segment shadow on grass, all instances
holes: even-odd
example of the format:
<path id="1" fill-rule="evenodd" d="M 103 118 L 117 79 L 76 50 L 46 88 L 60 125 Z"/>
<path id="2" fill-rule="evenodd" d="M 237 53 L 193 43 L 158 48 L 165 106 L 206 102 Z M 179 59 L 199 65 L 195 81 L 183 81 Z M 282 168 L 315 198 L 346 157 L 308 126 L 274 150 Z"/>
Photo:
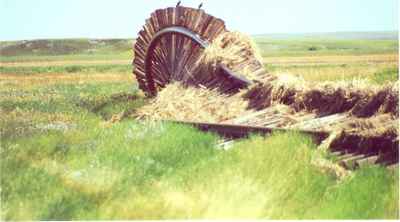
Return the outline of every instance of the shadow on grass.
<path id="1" fill-rule="evenodd" d="M 85 109 L 100 116 L 105 120 L 109 119 L 113 114 L 117 114 L 123 111 L 127 115 L 134 113 L 136 109 L 144 104 L 144 98 L 139 96 L 135 93 L 116 93 L 99 99 L 95 98 L 85 100 L 81 100 L 75 104 Z"/>

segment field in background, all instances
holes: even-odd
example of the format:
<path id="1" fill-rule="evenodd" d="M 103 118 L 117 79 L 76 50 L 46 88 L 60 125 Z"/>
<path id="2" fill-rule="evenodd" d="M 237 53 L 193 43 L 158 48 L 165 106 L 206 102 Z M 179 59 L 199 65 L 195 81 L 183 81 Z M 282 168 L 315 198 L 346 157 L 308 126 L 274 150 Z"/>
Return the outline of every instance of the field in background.
<path id="1" fill-rule="evenodd" d="M 377 33 L 353 33 L 285 35 L 267 35 L 254 37 L 268 70 L 275 73 L 289 73 L 302 76 L 309 81 L 331 80 L 335 81 L 353 79 L 375 79 L 376 73 L 383 73 L 382 75 L 396 78 L 398 63 L 398 53 L 397 32 L 379 32 Z M 0 60 L 1 64 L 0 72 L 8 74 L 31 73 L 78 73 L 97 72 L 123 73 L 127 74 L 131 73 L 131 67 L 134 39 L 121 39 L 99 40 L 77 39 L 67 40 L 47 40 L 0 42 L 1 55 Z"/>
<path id="2" fill-rule="evenodd" d="M 309 137 L 297 134 L 277 134 L 265 139 L 256 137 L 238 142 L 228 151 L 215 149 L 218 140 L 218 136 L 202 133 L 188 127 L 156 123 L 143 123 L 130 119 L 118 121 L 115 117 L 122 112 L 133 112 L 147 101 L 138 90 L 131 72 L 131 52 L 132 40 L 82 40 L 49 40 L 0 43 L 1 51 L 0 84 L 1 182 L 1 219 L 51 220 L 86 219 L 235 218 L 269 218 L 282 219 L 317 218 L 337 219 L 344 218 L 399 218 L 399 186 L 398 169 L 393 171 L 378 167 L 368 167 L 360 169 L 350 177 L 340 180 L 330 172 L 324 171 L 312 164 L 314 158 L 329 157 L 317 150 Z M 304 77 L 308 81 L 364 79 L 374 84 L 384 84 L 398 79 L 398 41 L 375 34 L 368 35 L 340 38 L 270 36 L 256 37 L 268 70 L 277 73 L 290 73 Z"/>

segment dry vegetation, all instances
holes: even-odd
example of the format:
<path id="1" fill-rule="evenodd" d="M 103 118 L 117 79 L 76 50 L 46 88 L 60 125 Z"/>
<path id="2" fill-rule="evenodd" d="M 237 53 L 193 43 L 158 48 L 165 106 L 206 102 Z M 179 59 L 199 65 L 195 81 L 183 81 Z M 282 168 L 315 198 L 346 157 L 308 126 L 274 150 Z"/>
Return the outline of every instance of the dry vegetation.
<path id="1" fill-rule="evenodd" d="M 341 64 L 364 63 L 393 63 L 398 64 L 398 58 L 399 58 L 397 54 L 393 53 L 394 54 L 388 54 L 356 55 L 325 55 L 305 56 L 279 57 L 274 57 L 264 58 L 265 63 L 288 65 L 295 65 L 326 64 Z"/>
<path id="2" fill-rule="evenodd" d="M 149 104 L 142 107 L 134 115 L 139 117 L 137 118 L 149 118 L 155 120 L 179 120 L 194 121 L 215 122 L 219 122 L 237 117 L 244 113 L 248 106 L 248 102 L 241 98 L 240 95 L 229 96 L 220 94 L 218 91 L 191 87 L 185 87 L 177 83 L 169 85 L 160 92 L 156 98 L 149 102 Z"/>
<path id="3" fill-rule="evenodd" d="M 339 65 L 309 65 L 311 64 L 303 65 L 289 65 L 287 66 L 274 64 L 269 67 L 274 74 L 279 75 L 283 73 L 286 74 L 290 74 L 295 76 L 304 78 L 308 82 L 335 81 L 341 81 L 346 80 L 351 81 L 354 79 L 359 79 L 364 80 L 369 79 L 373 79 L 375 75 L 383 70 L 390 69 L 397 69 L 398 64 L 386 62 L 388 63 L 370 63 L 350 64 L 346 63 Z"/>
<path id="4" fill-rule="evenodd" d="M 10 74 L 0 74 L 0 85 L 4 85 L 9 84 L 14 85 L 18 85 L 26 87 L 36 86 L 46 84 L 61 84 L 59 83 L 68 84 L 70 83 L 81 84 L 93 82 L 120 82 L 122 81 L 133 82 L 133 77 L 130 75 L 124 75 L 112 73 L 102 74 L 87 74 L 83 73 L 77 74 L 54 73 L 50 74 L 44 74 L 32 75 L 26 76 L 28 75 Z"/>
<path id="5" fill-rule="evenodd" d="M 281 103 L 292 106 L 296 111 L 304 110 L 322 115 L 327 115 L 350 111 L 355 115 L 361 117 L 368 117 L 374 115 L 379 111 L 383 113 L 391 113 L 395 118 L 398 114 L 398 82 L 393 83 L 382 86 L 375 85 L 365 80 L 359 80 L 336 82 L 323 82 L 315 84 L 309 83 L 305 81 L 301 78 L 297 78 L 290 75 L 280 75 L 275 81 L 263 83 L 254 86 L 243 96 L 250 100 L 250 107 L 258 110 L 266 108 L 274 104 Z"/>
<path id="6" fill-rule="evenodd" d="M 223 64 L 235 73 L 241 74 L 249 79 L 256 79 L 257 77 L 254 72 L 260 67 L 262 67 L 262 62 L 263 60 L 256 46 L 251 37 L 239 32 L 225 32 L 217 37 L 209 46 L 207 46 L 197 62 L 197 64 L 206 64 L 209 66 L 215 67 L 219 64 Z"/>

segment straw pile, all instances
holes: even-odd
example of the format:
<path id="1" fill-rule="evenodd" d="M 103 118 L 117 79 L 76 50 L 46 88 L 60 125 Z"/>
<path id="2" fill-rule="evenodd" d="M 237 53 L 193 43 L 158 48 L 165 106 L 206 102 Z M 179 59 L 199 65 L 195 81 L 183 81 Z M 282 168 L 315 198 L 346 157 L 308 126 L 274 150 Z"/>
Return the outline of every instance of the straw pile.
<path id="1" fill-rule="evenodd" d="M 381 114 L 373 117 L 367 118 L 352 118 L 348 121 L 343 123 L 342 127 L 345 131 L 367 135 L 377 135 L 394 134 L 398 134 L 397 120 L 393 119 L 389 114 Z"/>
<path id="2" fill-rule="evenodd" d="M 284 74 L 285 75 L 278 75 L 276 80 L 255 85 L 246 92 L 243 97 L 249 101 L 249 108 L 260 110 L 275 104 L 282 104 L 289 105 L 297 111 L 303 110 L 316 113 L 321 116 L 350 111 L 355 117 L 369 117 L 381 113 L 390 113 L 393 117 L 397 117 L 399 113 L 398 108 L 399 86 L 398 82 L 384 87 L 372 86 L 365 81 L 357 80 L 342 82 L 325 82 L 312 85 L 304 81 L 304 79 Z"/>
<path id="3" fill-rule="evenodd" d="M 373 93 L 368 96 L 364 97 L 356 104 L 352 110 L 352 115 L 359 117 L 369 117 L 375 114 L 384 113 L 390 113 L 394 117 L 398 118 L 399 112 L 399 82 L 397 82 L 381 88 L 377 89 Z"/>
<path id="4" fill-rule="evenodd" d="M 173 83 L 166 86 L 163 90 L 159 92 L 158 96 L 152 100 L 149 104 L 139 109 L 135 116 L 140 119 L 167 120 L 203 121 L 206 122 L 219 122 L 240 116 L 241 114 L 245 112 L 248 106 L 248 102 L 241 98 L 239 94 L 232 96 L 221 95 L 218 91 L 191 87 L 185 87 L 177 83 Z"/>
<path id="5" fill-rule="evenodd" d="M 208 47 L 206 47 L 201 56 L 197 62 L 197 64 L 206 64 L 211 67 L 215 69 L 218 64 L 223 64 L 235 73 L 240 74 L 244 76 L 249 79 L 254 80 L 258 77 L 255 76 L 255 71 L 263 67 L 262 58 L 258 51 L 257 47 L 250 37 L 242 33 L 238 32 L 225 32 L 217 37 Z"/>
<path id="6" fill-rule="evenodd" d="M 301 94 L 305 90 L 306 86 L 304 79 L 296 77 L 292 75 L 286 74 L 280 74 L 272 81 L 257 84 L 252 87 L 244 94 L 244 98 L 249 100 L 249 108 L 260 110 L 268 107 L 274 105 L 279 104 L 292 105 L 295 101 L 295 96 Z"/>
<path id="7" fill-rule="evenodd" d="M 369 97 L 373 95 L 375 91 L 374 89 L 369 89 L 365 86 L 369 85 L 365 81 L 356 80 L 352 81 L 340 82 L 325 82 L 311 86 L 308 86 L 307 89 L 296 95 L 295 103 L 292 105 L 298 110 L 304 109 L 310 112 L 315 112 L 321 115 L 328 115 L 338 113 L 346 112 L 350 110 L 361 100 Z"/>
<path id="8" fill-rule="evenodd" d="M 351 118 L 343 124 L 338 125 L 337 134 L 330 142 L 329 147 L 332 149 L 346 147 L 350 152 L 358 149 L 365 153 L 394 153 L 398 152 L 398 139 L 399 132 L 398 123 L 398 119 L 394 119 L 390 114 L 380 114 L 373 117 L 367 118 Z M 390 158 L 396 158 L 396 156 L 388 157 Z"/>
<path id="9" fill-rule="evenodd" d="M 299 77 L 287 74 L 265 75 L 269 80 L 263 81 L 260 77 L 262 66 L 262 61 L 254 44 L 249 37 L 237 32 L 227 32 L 218 36 L 203 52 L 188 72 L 187 77 L 177 80 L 181 83 L 172 83 L 168 85 L 158 93 L 157 97 L 153 98 L 148 105 L 141 107 L 133 116 L 139 119 L 195 121 L 217 123 L 219 122 L 254 125 L 260 124 L 272 127 L 294 127 L 310 130 L 313 124 L 303 116 L 311 116 L 320 122 L 312 130 L 321 130 L 325 127 L 334 133 L 322 143 L 321 147 L 353 149 L 348 152 L 377 153 L 394 153 L 398 152 L 399 82 L 383 86 L 374 86 L 366 81 L 357 80 L 341 82 L 310 83 Z M 224 83 L 228 89 L 232 88 L 228 81 L 222 77 L 217 69 L 219 64 L 223 64 L 235 73 L 244 75 L 247 79 L 256 80 L 254 85 L 244 91 L 227 94 L 222 94 Z M 337 175 L 342 176 L 348 174 L 329 163 L 317 163 L 327 169 L 334 169 Z M 256 118 L 248 117 L 261 112 L 261 122 Z M 191 87 L 192 85 L 205 88 Z M 257 113 L 253 110 L 262 110 Z M 117 115 L 115 119 L 121 119 Z"/>

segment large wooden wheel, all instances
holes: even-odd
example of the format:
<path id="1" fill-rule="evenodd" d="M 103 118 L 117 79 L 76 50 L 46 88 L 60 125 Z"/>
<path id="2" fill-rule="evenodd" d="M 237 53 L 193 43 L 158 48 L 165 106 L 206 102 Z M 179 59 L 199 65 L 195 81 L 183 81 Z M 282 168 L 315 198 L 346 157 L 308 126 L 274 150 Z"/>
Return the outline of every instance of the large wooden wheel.
<path id="1" fill-rule="evenodd" d="M 153 12 L 139 33 L 134 48 L 133 72 L 137 79 L 140 89 L 144 91 L 148 96 L 152 96 L 156 95 L 158 91 L 170 82 L 179 81 L 186 85 L 192 85 L 209 88 L 217 88 L 226 93 L 233 93 L 246 86 L 252 82 L 241 76 L 233 72 L 223 65 L 211 68 L 203 65 L 198 62 L 203 50 L 210 43 L 219 35 L 227 31 L 222 20 L 209 15 L 202 10 L 186 7 L 178 6 L 164 9 L 160 9 Z"/>

